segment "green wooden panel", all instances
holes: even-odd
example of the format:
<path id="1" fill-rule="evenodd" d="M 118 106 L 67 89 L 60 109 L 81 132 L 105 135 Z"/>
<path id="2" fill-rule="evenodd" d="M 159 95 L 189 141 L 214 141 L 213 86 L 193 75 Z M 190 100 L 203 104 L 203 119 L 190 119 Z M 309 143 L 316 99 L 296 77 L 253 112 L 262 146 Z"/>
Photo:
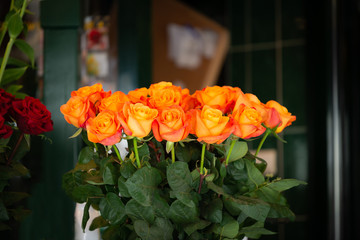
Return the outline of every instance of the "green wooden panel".
<path id="1" fill-rule="evenodd" d="M 66 123 L 62 115 L 59 110 L 60 106 L 65 103 L 69 99 L 71 91 L 76 89 L 78 80 L 78 37 L 79 37 L 77 28 L 70 28 L 68 29 L 45 29 L 44 64 L 44 102 L 52 114 L 52 118 L 54 122 L 54 131 L 47 135 L 53 140 L 53 144 L 43 144 L 43 150 L 41 176 L 39 180 L 32 188 L 29 203 L 29 207 L 33 212 L 31 216 L 23 223 L 21 233 L 21 239 L 27 240 L 40 239 L 73 239 L 74 223 L 74 204 L 72 200 L 66 196 L 61 186 L 62 175 L 66 172 L 73 168 L 78 149 L 76 140 L 68 139 L 74 132 L 75 128 Z"/>
<path id="2" fill-rule="evenodd" d="M 60 0 L 62 1 L 54 0 L 44 0 L 40 1 L 41 7 L 41 23 L 44 28 L 53 27 L 77 27 L 81 25 L 81 0 Z"/>
<path id="3" fill-rule="evenodd" d="M 152 79 L 151 50 L 151 0 L 136 0 L 134 1 L 119 1 L 118 18 L 118 89 L 125 92 L 132 90 L 138 87 L 148 87 L 151 83 Z"/>

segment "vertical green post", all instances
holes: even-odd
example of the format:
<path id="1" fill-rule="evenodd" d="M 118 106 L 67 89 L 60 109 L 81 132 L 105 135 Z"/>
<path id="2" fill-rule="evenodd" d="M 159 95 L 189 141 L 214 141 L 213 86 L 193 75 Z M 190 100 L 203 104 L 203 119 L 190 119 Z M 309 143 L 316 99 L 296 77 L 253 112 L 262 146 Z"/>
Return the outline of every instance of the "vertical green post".
<path id="1" fill-rule="evenodd" d="M 152 75 L 151 26 L 151 0 L 135 0 L 133 1 L 119 1 L 118 4 L 118 61 L 118 90 L 127 92 L 139 87 L 148 87 L 151 83 L 152 79 Z"/>
<path id="2" fill-rule="evenodd" d="M 69 99 L 71 91 L 76 89 L 78 81 L 79 37 L 79 28 L 81 24 L 80 5 L 80 0 L 64 0 L 60 1 L 48 0 L 41 1 L 41 21 L 44 32 L 44 102 L 51 113 L 54 124 L 54 130 L 47 135 L 52 139 L 53 144 L 43 143 L 40 177 L 32 187 L 29 202 L 29 207 L 32 211 L 32 215 L 25 220 L 22 225 L 20 236 L 21 240 L 42 239 L 73 239 L 74 231 L 74 202 L 67 197 L 62 189 L 62 175 L 74 167 L 74 162 L 77 155 L 78 148 L 76 140 L 67 138 L 74 133 L 74 128 L 67 124 L 59 110 L 60 106 L 65 103 Z"/>

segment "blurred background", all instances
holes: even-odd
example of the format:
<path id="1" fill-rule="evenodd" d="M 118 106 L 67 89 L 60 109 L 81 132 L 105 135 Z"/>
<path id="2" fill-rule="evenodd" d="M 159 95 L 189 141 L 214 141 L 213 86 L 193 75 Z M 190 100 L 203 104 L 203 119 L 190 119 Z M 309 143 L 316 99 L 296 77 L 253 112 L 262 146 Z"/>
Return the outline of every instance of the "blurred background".
<path id="1" fill-rule="evenodd" d="M 69 99 L 71 91 L 83 86 L 101 82 L 106 90 L 127 92 L 139 87 L 147 87 L 153 82 L 166 81 L 194 90 L 213 85 L 228 85 L 240 87 L 243 91 L 256 94 L 262 102 L 274 99 L 288 108 L 297 118 L 293 125 L 285 130 L 282 137 L 289 143 L 283 143 L 270 138 L 264 145 L 264 158 L 269 160 L 269 172 L 283 178 L 296 178 L 308 182 L 307 186 L 298 187 L 286 193 L 290 206 L 297 216 L 295 222 L 270 222 L 265 226 L 279 234 L 272 236 L 265 236 L 260 239 L 288 240 L 307 239 L 360 239 L 360 233 L 357 228 L 360 224 L 360 197 L 359 118 L 360 101 L 359 86 L 360 0 L 291 0 L 197 0 L 135 0 L 131 1 L 115 0 L 32 0 L 29 7 L 34 14 L 27 17 L 29 33 L 26 39 L 35 50 L 37 70 L 25 75 L 22 81 L 28 93 L 41 99 L 52 113 L 55 130 L 48 135 L 53 141 L 52 145 L 35 142 L 32 150 L 25 163 L 32 171 L 32 179 L 20 184 L 32 194 L 27 203 L 33 213 L 22 223 L 21 230 L 15 237 L 22 240 L 43 239 L 74 239 L 75 228 L 74 217 L 75 205 L 65 194 L 61 187 L 61 176 L 72 168 L 76 160 L 80 143 L 67 138 L 75 131 L 63 118 L 58 108 Z M 10 1 L 0 1 L 0 22 L 9 8 Z"/>

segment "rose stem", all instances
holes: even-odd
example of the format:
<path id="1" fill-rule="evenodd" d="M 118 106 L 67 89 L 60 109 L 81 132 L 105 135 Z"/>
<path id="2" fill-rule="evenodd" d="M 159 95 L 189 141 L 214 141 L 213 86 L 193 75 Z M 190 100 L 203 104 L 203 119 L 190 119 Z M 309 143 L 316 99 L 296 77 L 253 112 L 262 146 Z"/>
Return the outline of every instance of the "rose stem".
<path id="1" fill-rule="evenodd" d="M 93 143 L 97 153 L 99 154 L 98 148 L 96 144 L 97 143 Z"/>
<path id="2" fill-rule="evenodd" d="M 255 158 L 257 156 L 259 152 L 262 147 L 262 146 L 265 141 L 267 137 L 271 132 L 271 129 L 267 129 L 260 143 L 259 144 L 255 154 Z"/>
<path id="3" fill-rule="evenodd" d="M 203 175 L 203 170 L 204 160 L 206 145 L 206 144 L 205 142 L 202 146 L 201 160 L 200 169 L 200 175 Z"/>
<path id="4" fill-rule="evenodd" d="M 118 158 L 121 162 L 124 160 L 122 159 L 118 149 L 116 145 L 115 144 L 112 146 Z"/>
<path id="5" fill-rule="evenodd" d="M 19 147 L 22 140 L 24 136 L 24 134 L 22 131 L 15 146 L 8 160 L 7 165 L 10 165 L 13 158 L 16 152 Z"/>
<path id="6" fill-rule="evenodd" d="M 137 146 L 137 140 L 135 136 L 133 139 L 134 150 L 137 163 L 138 168 L 142 168 L 141 167 L 138 151 Z"/>
<path id="7" fill-rule="evenodd" d="M 172 163 L 176 162 L 175 161 L 175 147 L 174 145 L 171 151 L 172 159 Z"/>
<path id="8" fill-rule="evenodd" d="M 229 165 L 228 164 L 229 159 L 233 149 L 236 142 L 236 140 L 232 140 L 229 151 L 226 157 L 225 166 Z"/>

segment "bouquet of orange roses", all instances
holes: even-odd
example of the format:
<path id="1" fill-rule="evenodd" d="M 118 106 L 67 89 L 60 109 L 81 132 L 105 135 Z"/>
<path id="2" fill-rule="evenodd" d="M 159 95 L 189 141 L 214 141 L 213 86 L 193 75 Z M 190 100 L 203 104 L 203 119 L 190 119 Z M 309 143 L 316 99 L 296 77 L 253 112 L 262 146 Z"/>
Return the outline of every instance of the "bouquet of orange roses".
<path id="1" fill-rule="evenodd" d="M 77 203 L 86 203 L 81 226 L 85 229 L 88 221 L 90 205 L 102 214 L 91 222 L 90 229 L 105 228 L 102 239 L 222 239 L 241 239 L 245 236 L 257 238 L 264 234 L 274 234 L 264 227 L 265 220 L 272 218 L 294 218 L 294 214 L 289 208 L 282 192 L 305 182 L 292 179 L 275 179 L 265 178 L 263 174 L 267 162 L 257 156 L 266 138 L 271 134 L 279 138 L 277 134 L 292 123 L 296 118 L 284 107 L 272 100 L 264 104 L 253 94 L 244 94 L 238 87 L 220 86 L 207 87 L 191 95 L 188 90 L 173 85 L 169 81 L 152 84 L 149 88 L 140 88 L 125 94 L 120 91 L 113 93 L 103 91 L 101 84 L 83 87 L 71 93 L 71 98 L 60 109 L 66 121 L 78 128 L 73 137 L 81 134 L 86 146 L 80 151 L 78 162 L 74 168 L 63 176 L 63 186 L 68 195 Z M 263 136 L 254 155 L 249 152 L 247 141 Z M 127 141 L 128 145 L 126 158 L 122 158 L 116 145 L 121 141 Z"/>

